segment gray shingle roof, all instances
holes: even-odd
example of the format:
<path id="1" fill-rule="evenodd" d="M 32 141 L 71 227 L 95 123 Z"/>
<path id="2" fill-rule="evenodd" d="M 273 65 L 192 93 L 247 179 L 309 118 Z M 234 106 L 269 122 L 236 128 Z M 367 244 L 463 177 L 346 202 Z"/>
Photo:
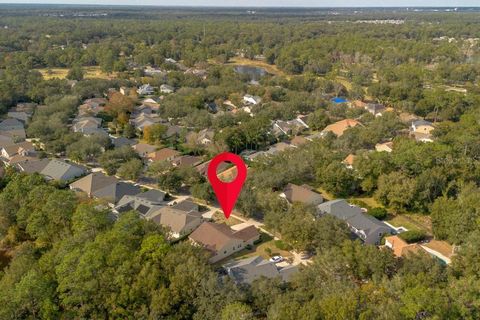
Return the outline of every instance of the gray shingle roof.
<path id="1" fill-rule="evenodd" d="M 252 257 L 229 263 L 224 266 L 230 276 L 238 283 L 251 283 L 255 280 L 264 277 L 271 278 L 280 277 L 287 282 L 292 274 L 298 271 L 298 267 L 294 266 L 291 266 L 280 269 L 272 262 L 266 260 L 259 256 L 254 256 Z"/>

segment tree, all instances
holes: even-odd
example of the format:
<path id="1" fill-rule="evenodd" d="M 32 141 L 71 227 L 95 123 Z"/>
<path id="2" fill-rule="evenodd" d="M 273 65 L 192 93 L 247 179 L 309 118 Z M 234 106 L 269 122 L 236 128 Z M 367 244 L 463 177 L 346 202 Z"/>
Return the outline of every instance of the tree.
<path id="1" fill-rule="evenodd" d="M 129 160 L 121 165 L 118 170 L 118 175 L 123 178 L 128 180 L 132 180 L 134 181 L 138 179 L 142 172 L 144 167 L 142 161 L 138 159 L 134 158 L 134 159 Z"/>
<path id="2" fill-rule="evenodd" d="M 224 320 L 252 320 L 254 319 L 253 314 L 251 309 L 248 305 L 238 302 L 237 302 L 225 306 L 222 311 L 221 315 L 221 319 Z"/>
<path id="3" fill-rule="evenodd" d="M 161 142 L 164 138 L 167 131 L 167 127 L 165 125 L 161 124 L 153 124 L 153 125 L 145 127 L 143 131 L 143 137 L 148 143 L 153 144 L 160 144 Z"/>
<path id="4" fill-rule="evenodd" d="M 83 80 L 84 76 L 84 73 L 82 68 L 81 65 L 74 65 L 69 71 L 66 77 L 67 79 L 71 80 L 75 80 L 79 81 Z"/>

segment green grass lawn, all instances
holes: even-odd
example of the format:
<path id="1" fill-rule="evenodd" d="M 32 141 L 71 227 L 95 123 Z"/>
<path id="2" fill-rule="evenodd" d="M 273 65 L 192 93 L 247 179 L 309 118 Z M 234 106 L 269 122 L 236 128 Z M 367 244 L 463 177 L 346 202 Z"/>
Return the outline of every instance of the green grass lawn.
<path id="1" fill-rule="evenodd" d="M 393 215 L 384 220 L 396 227 L 402 226 L 409 230 L 423 231 L 430 235 L 432 234 L 432 231 L 430 217 L 419 214 L 403 214 L 399 215 Z"/>

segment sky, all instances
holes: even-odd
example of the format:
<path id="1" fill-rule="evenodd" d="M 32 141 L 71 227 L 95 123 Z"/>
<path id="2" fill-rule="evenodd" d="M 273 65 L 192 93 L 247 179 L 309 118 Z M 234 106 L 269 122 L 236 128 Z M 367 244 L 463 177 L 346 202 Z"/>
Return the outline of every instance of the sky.
<path id="1" fill-rule="evenodd" d="M 463 7 L 475 7 L 480 5 L 480 0 L 338 0 L 334 1 L 330 0 L 172 0 L 77 0 L 0 0 L 0 3 L 29 3 L 76 4 L 124 5 L 134 5 L 181 6 L 226 6 L 249 7 L 416 7 L 414 6 L 427 7 L 431 6 L 440 7 Z"/>

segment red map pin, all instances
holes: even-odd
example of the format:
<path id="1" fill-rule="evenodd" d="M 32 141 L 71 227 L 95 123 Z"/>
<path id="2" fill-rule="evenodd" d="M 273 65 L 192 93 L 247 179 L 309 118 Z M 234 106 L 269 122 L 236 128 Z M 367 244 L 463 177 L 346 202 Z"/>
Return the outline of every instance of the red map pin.
<path id="1" fill-rule="evenodd" d="M 224 152 L 213 158 L 209 164 L 208 169 L 208 178 L 217 197 L 217 199 L 221 206 L 225 216 L 228 219 L 234 207 L 242 188 L 247 176 L 247 168 L 241 157 L 235 154 L 227 152 Z M 229 161 L 237 167 L 237 176 L 232 182 L 222 182 L 217 176 L 217 168 L 220 163 Z"/>

